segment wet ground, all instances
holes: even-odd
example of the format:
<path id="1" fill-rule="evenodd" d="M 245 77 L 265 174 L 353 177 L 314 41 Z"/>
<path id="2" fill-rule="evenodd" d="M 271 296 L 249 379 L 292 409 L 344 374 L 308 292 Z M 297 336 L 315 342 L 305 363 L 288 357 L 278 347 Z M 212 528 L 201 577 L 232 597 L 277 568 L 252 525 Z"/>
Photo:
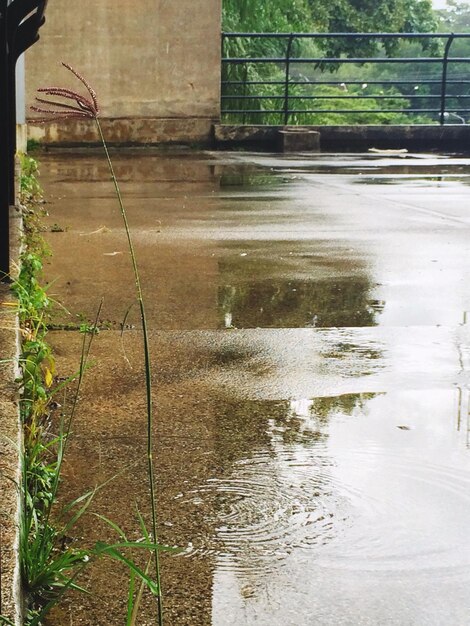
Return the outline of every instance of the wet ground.
<path id="1" fill-rule="evenodd" d="M 285 157 L 244 153 L 133 153 L 115 156 L 139 259 L 150 324 L 157 424 L 155 430 L 161 540 L 183 550 L 163 557 L 162 570 L 167 626 L 433 625 L 470 624 L 470 457 L 469 442 L 470 292 L 470 160 L 424 155 L 304 155 Z M 146 427 L 139 317 L 133 294 L 133 281 L 119 214 L 102 156 L 60 154 L 42 156 L 42 177 L 49 201 L 48 238 L 54 255 L 46 267 L 52 291 L 70 312 L 56 311 L 57 330 L 51 333 L 61 372 L 73 372 L 79 363 L 81 335 L 64 329 L 93 318 L 102 297 L 101 322 L 69 452 L 62 498 L 66 501 L 102 483 L 91 508 L 121 525 L 132 539 L 140 536 L 136 508 L 148 515 L 145 448 Z M 50 624 L 124 624 L 128 578 L 112 562 L 95 564 L 82 576 L 92 595 L 69 597 Z M 112 530 L 90 513 L 74 531 L 73 542 L 113 539 Z M 138 625 L 156 624 L 152 599 L 145 596 Z"/>

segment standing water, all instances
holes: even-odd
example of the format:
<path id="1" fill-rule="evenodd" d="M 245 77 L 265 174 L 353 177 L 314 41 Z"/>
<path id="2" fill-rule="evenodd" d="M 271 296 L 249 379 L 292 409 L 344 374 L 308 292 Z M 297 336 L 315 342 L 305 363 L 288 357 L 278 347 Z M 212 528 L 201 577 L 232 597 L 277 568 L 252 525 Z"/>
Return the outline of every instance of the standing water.
<path id="1" fill-rule="evenodd" d="M 470 160 L 435 156 L 303 155 L 288 157 L 252 154 L 194 153 L 119 154 L 115 160 L 136 244 L 150 323 L 155 386 L 157 478 L 161 541 L 181 550 L 163 555 L 162 572 L 167 626 L 450 625 L 470 624 L 470 447 L 469 430 L 470 310 L 470 214 L 468 210 Z M 48 239 L 54 254 L 47 270 L 53 291 L 68 309 L 91 319 L 104 296 L 103 330 L 95 341 L 94 365 L 88 376 L 70 449 L 62 498 L 66 501 L 103 482 L 91 508 L 122 526 L 132 540 L 139 537 L 136 509 L 147 515 L 147 485 L 145 475 L 145 407 L 138 310 L 125 317 L 133 298 L 132 275 L 118 210 L 101 156 L 49 156 L 42 158 L 42 172 L 50 207 Z M 123 624 L 126 608 L 126 573 L 105 560 L 86 571 L 81 582 L 93 592 L 90 596 L 71 595 L 51 619 L 50 624 Z M 81 338 L 59 329 L 51 333 L 62 370 L 75 370 Z M 112 539 L 112 529 L 91 514 L 83 520 L 72 540 Z M 139 625 L 155 624 L 153 598 L 144 597 Z M 56 322 L 70 323 L 70 317 L 59 311 Z"/>

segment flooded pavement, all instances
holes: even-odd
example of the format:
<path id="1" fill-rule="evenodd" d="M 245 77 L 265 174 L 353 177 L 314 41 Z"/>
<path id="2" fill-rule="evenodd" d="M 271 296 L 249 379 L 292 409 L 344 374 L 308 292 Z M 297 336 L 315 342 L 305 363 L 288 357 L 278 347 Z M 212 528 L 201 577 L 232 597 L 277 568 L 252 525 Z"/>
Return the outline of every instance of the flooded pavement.
<path id="1" fill-rule="evenodd" d="M 116 154 L 116 163 L 135 240 L 150 322 L 156 414 L 156 458 L 161 541 L 182 549 L 161 559 L 167 626 L 302 625 L 462 625 L 470 623 L 470 466 L 469 405 L 470 359 L 470 216 L 468 200 L 470 160 L 424 155 L 302 155 L 286 157 L 245 153 L 135 153 Z M 138 310 L 134 305 L 133 282 L 121 221 L 104 160 L 98 155 L 43 155 L 42 178 L 50 201 L 47 238 L 54 253 L 46 268 L 51 291 L 69 311 L 57 310 L 52 335 L 61 373 L 76 371 L 82 337 L 66 329 L 93 317 L 103 297 L 102 331 L 93 345 L 93 367 L 88 375 L 70 447 L 62 498 L 65 502 L 100 484 L 92 509 L 120 524 L 132 539 L 140 537 L 136 509 L 148 515 L 145 446 L 146 420 Z M 93 594 L 69 597 L 51 619 L 49 624 L 123 624 L 126 611 L 127 576 L 105 560 L 87 569 L 81 581 Z M 81 521 L 72 540 L 89 543 L 113 537 L 113 531 L 92 513 Z M 138 624 L 155 624 L 153 600 L 145 596 Z"/>

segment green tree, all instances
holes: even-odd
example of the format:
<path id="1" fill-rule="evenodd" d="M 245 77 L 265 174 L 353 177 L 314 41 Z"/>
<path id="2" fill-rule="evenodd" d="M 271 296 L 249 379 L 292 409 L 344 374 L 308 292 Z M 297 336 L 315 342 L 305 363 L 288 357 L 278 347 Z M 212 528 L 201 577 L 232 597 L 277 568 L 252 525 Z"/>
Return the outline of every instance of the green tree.
<path id="1" fill-rule="evenodd" d="M 430 0 L 271 0 L 267 3 L 262 0 L 223 0 L 223 27 L 224 31 L 261 32 L 394 32 L 431 32 L 436 29 L 438 22 Z M 357 53 L 359 45 L 361 54 L 375 50 L 376 42 L 340 39 L 322 44 L 322 48 L 328 53 Z M 390 40 L 384 40 L 385 47 L 391 48 L 394 43 Z"/>
<path id="2" fill-rule="evenodd" d="M 445 32 L 459 32 L 461 33 L 470 32 L 470 3 L 457 0 L 447 0 L 447 7 L 444 9 L 436 12 L 440 22 L 440 28 Z"/>
<path id="3" fill-rule="evenodd" d="M 326 32 L 426 32 L 434 30 L 437 22 L 430 0 L 328 0 L 308 0 L 315 29 Z"/>
<path id="4" fill-rule="evenodd" d="M 224 31 L 265 32 L 288 32 L 310 30 L 312 25 L 310 8 L 307 0 L 271 0 L 267 2 L 263 0 L 223 0 L 223 27 Z"/>

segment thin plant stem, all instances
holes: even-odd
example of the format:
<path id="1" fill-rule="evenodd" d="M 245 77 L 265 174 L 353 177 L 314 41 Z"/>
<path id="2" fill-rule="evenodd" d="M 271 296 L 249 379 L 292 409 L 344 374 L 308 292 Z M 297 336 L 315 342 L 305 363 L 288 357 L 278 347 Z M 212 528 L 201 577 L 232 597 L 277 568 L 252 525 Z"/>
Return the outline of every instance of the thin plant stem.
<path id="1" fill-rule="evenodd" d="M 64 458 L 73 423 L 84 376 L 86 369 L 91 348 L 96 333 L 92 332 L 87 343 L 87 333 L 84 333 L 81 352 L 78 380 L 73 399 L 70 415 L 64 435 L 63 449 L 59 459 L 58 470 L 56 477 L 56 481 L 54 485 L 54 497 L 56 496 L 62 463 Z M 96 313 L 93 328 L 96 329 L 98 325 L 101 312 L 103 305 L 103 298 L 101 300 Z"/>
<path id="2" fill-rule="evenodd" d="M 87 343 L 87 334 L 85 333 L 83 337 L 78 378 L 78 381 L 72 403 L 71 411 L 65 431 L 61 427 L 60 440 L 58 459 L 51 491 L 52 495 L 49 506 L 46 513 L 44 527 L 45 529 L 49 524 L 50 516 L 52 511 L 52 507 L 57 495 L 62 470 L 62 466 L 74 419 L 87 362 L 95 334 L 92 333 Z M 103 300 L 101 300 L 95 317 L 94 328 L 98 325 L 99 318 L 103 304 Z M 44 547 L 45 539 L 45 533 L 43 533 L 41 545 Z"/>
<path id="3" fill-rule="evenodd" d="M 124 225 L 131 258 L 142 326 L 146 385 L 147 419 L 147 448 L 148 474 L 151 506 L 153 543 L 155 544 L 154 555 L 155 573 L 158 591 L 158 626 L 163 626 L 163 609 L 160 573 L 157 527 L 156 493 L 154 476 L 153 459 L 153 412 L 150 353 L 146 318 L 143 295 L 137 261 L 126 212 L 121 193 L 107 145 L 99 119 L 94 117 L 105 154 L 118 201 Z"/>

